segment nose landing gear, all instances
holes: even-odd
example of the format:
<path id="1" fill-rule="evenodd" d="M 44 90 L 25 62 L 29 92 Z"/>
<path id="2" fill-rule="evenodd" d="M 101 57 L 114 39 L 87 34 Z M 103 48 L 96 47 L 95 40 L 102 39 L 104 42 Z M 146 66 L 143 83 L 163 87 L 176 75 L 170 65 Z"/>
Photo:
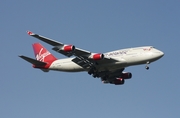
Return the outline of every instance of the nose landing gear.
<path id="1" fill-rule="evenodd" d="M 145 67 L 148 71 L 149 67 L 148 66 Z"/>
<path id="2" fill-rule="evenodd" d="M 150 64 L 149 60 L 146 64 L 145 68 L 148 70 L 149 68 L 148 64 L 149 65 Z"/>

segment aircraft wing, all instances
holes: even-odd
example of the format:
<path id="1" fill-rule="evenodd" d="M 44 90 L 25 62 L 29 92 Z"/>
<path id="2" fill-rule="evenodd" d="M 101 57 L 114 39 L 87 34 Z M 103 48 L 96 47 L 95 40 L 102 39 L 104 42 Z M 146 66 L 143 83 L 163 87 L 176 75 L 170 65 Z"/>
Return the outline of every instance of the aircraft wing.
<path id="1" fill-rule="evenodd" d="M 36 34 L 30 31 L 26 32 L 31 36 L 32 36 L 40 40 L 53 46 L 55 47 L 53 48 L 52 49 L 68 57 L 72 56 L 73 55 L 77 56 L 80 55 L 87 55 L 87 56 L 91 54 L 91 52 L 78 48 L 76 48 L 72 45 L 66 45 L 62 43 L 46 37 Z M 69 51 L 64 51 L 64 49 L 68 50 Z M 72 49 L 71 48 L 75 50 L 71 51 L 70 50 Z"/>

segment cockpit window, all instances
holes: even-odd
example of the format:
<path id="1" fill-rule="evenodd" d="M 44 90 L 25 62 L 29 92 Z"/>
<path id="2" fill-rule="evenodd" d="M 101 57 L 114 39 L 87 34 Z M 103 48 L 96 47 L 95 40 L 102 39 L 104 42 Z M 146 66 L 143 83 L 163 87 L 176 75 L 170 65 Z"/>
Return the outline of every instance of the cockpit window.
<path id="1" fill-rule="evenodd" d="M 155 47 L 151 46 L 148 46 L 150 47 L 144 47 L 143 50 L 145 51 L 149 51 Z"/>

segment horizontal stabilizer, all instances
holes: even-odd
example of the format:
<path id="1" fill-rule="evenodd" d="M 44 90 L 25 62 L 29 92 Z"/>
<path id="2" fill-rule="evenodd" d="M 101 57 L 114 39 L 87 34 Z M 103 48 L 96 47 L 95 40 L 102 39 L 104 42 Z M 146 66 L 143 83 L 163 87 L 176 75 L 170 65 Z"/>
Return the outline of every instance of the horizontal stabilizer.
<path id="1" fill-rule="evenodd" d="M 22 55 L 20 56 L 19 57 L 25 60 L 34 65 L 42 66 L 47 64 L 44 62 L 39 61 L 25 56 Z"/>

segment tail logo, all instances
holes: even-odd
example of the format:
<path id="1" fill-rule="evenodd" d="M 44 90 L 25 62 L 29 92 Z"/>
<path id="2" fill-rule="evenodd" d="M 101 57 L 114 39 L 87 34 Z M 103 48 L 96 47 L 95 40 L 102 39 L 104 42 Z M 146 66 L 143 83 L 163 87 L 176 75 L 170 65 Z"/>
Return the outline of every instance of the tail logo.
<path id="1" fill-rule="evenodd" d="M 40 61 L 44 62 L 45 57 L 47 57 L 47 56 L 51 54 L 49 53 L 51 52 L 47 51 L 44 53 L 42 53 L 43 49 L 42 47 L 41 50 L 40 49 L 39 54 L 36 55 L 36 59 L 39 61 Z"/>

